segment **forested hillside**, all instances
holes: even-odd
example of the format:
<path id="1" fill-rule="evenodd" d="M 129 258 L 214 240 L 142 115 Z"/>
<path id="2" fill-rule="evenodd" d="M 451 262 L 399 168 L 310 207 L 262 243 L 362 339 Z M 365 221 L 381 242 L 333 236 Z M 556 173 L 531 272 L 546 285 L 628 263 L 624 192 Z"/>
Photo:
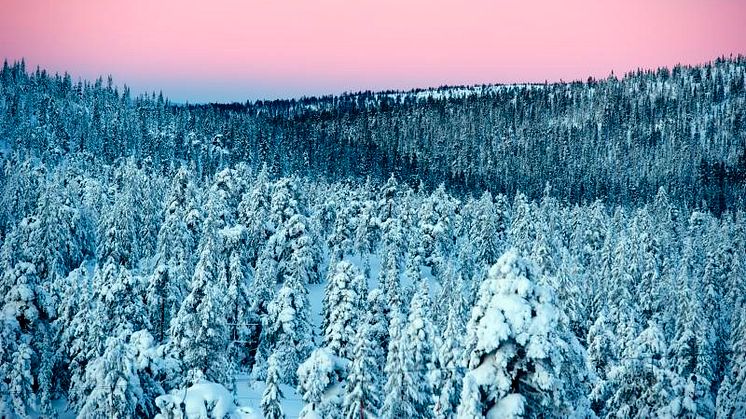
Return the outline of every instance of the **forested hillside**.
<path id="1" fill-rule="evenodd" d="M 51 162 L 68 153 L 86 153 L 100 165 L 122 157 L 149 158 L 157 168 L 172 168 L 175 161 L 189 160 L 200 178 L 212 176 L 219 168 L 244 162 L 256 170 L 265 162 L 276 175 L 299 174 L 333 179 L 371 176 L 383 181 L 392 173 L 411 184 L 421 181 L 433 188 L 443 182 L 455 193 L 480 194 L 485 190 L 510 196 L 519 191 L 534 199 L 540 198 L 547 180 L 551 180 L 555 196 L 572 203 L 589 203 L 598 198 L 614 204 L 637 205 L 650 202 L 662 185 L 680 203 L 694 209 L 706 201 L 709 209 L 718 214 L 726 209 L 743 208 L 746 173 L 746 87 L 746 58 L 740 56 L 700 66 L 635 72 L 618 79 L 614 75 L 605 80 L 539 85 L 502 85 L 437 89 L 424 91 L 369 93 L 228 105 L 175 106 L 159 95 L 132 98 L 128 88 L 116 89 L 112 81 L 76 82 L 68 75 L 52 76 L 41 70 L 27 74 L 23 64 L 5 65 L 0 76 L 0 137 L 15 149 L 29 150 Z"/>
<path id="2" fill-rule="evenodd" d="M 564 417 L 746 417 L 746 225 L 744 221 L 746 59 L 740 57 L 697 67 L 679 67 L 584 83 L 456 88 L 227 105 L 175 105 L 160 97 L 134 97 L 105 83 L 75 83 L 68 77 L 26 72 L 22 63 L 5 66 L 0 76 L 0 133 L 2 164 L 0 213 L 0 416 L 180 417 L 195 399 L 209 417 L 397 418 Z M 240 399 L 249 387 L 260 394 Z"/>

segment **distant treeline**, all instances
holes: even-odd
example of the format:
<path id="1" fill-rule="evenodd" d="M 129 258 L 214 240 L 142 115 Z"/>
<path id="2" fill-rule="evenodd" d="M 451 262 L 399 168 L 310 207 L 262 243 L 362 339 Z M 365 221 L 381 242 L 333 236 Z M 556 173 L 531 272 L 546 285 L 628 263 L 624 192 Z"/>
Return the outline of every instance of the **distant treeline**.
<path id="1" fill-rule="evenodd" d="M 368 92 L 292 100 L 260 101 L 241 104 L 174 105 L 161 95 L 132 96 L 128 88 L 118 89 L 111 79 L 75 83 L 69 75 L 50 75 L 43 70 L 27 71 L 23 62 L 4 65 L 0 76 L 0 140 L 7 143 L 5 148 L 52 163 L 69 153 L 88 153 L 92 162 L 110 163 L 121 157 L 134 156 L 168 172 L 186 159 L 204 180 L 223 168 L 242 162 L 256 170 L 266 163 L 275 176 L 294 174 L 323 177 L 333 181 L 349 178 L 384 180 L 392 173 L 407 183 L 433 188 L 443 182 L 452 193 L 478 195 L 485 190 L 512 196 L 519 190 L 531 198 L 540 198 L 548 181 L 555 196 L 570 203 L 585 203 L 600 199 L 613 204 L 636 206 L 650 201 L 663 186 L 678 203 L 689 208 L 704 208 L 718 214 L 725 210 L 744 207 L 746 172 L 746 89 L 744 85 L 746 57 L 740 56 L 697 66 L 679 66 L 583 82 L 524 85 L 499 85 L 443 88 L 402 92 Z"/>

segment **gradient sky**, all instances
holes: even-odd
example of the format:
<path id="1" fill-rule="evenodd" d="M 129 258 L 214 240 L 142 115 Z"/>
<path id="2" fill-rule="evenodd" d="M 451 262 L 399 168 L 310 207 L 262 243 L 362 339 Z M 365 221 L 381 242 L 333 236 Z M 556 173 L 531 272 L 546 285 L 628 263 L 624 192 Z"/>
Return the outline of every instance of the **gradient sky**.
<path id="1" fill-rule="evenodd" d="M 118 84 L 127 83 L 134 91 L 161 90 L 173 100 L 195 102 L 290 97 L 372 89 L 403 89 L 451 84 L 538 82 L 606 77 L 613 69 L 618 75 L 633 69 L 699 63 L 724 55 L 746 53 L 746 0 L 512 0 L 213 0 L 207 1 L 165 0 L 94 1 L 72 0 L 0 0 L 0 57 L 11 61 L 25 57 L 28 67 L 40 66 L 54 72 L 68 71 L 77 79 L 112 74 Z"/>

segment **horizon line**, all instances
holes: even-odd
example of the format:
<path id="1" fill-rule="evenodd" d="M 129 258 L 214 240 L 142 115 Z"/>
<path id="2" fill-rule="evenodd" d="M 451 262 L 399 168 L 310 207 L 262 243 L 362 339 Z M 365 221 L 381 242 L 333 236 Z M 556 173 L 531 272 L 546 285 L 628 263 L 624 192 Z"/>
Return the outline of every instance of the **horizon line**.
<path id="1" fill-rule="evenodd" d="M 639 67 L 621 73 L 621 77 L 615 73 L 614 69 L 610 69 L 607 75 L 601 78 L 590 75 L 584 78 L 577 78 L 569 80 L 556 80 L 509 82 L 492 82 L 457 84 L 447 84 L 424 86 L 418 86 L 398 89 L 394 88 L 347 90 L 334 92 L 296 96 L 287 96 L 272 98 L 248 98 L 242 101 L 185 101 L 170 99 L 163 89 L 155 90 L 141 89 L 133 98 L 152 97 L 162 95 L 164 100 L 170 104 L 183 106 L 226 105 L 240 105 L 244 106 L 261 102 L 286 102 L 308 100 L 320 100 L 328 98 L 351 96 L 366 94 L 376 95 L 398 93 L 413 93 L 435 91 L 443 89 L 469 88 L 500 86 L 537 86 L 582 83 L 586 83 L 590 80 L 597 81 L 603 81 L 613 78 L 620 80 L 639 73 L 653 72 L 663 69 L 671 70 L 678 67 L 687 68 L 703 67 L 714 64 L 721 60 L 735 60 L 746 59 L 746 54 L 730 52 L 727 56 L 722 54 L 712 59 L 693 63 L 685 63 L 679 62 L 673 65 L 666 65 L 654 67 Z M 132 90 L 132 86 L 125 82 L 120 84 L 112 73 L 99 75 L 95 77 L 75 76 L 66 70 L 52 73 L 37 63 L 32 69 L 25 68 L 26 74 L 33 76 L 35 72 L 40 71 L 55 77 L 75 77 L 75 83 L 91 84 L 111 78 L 115 90 Z M 14 66 L 23 63 L 26 68 L 26 57 L 9 61 L 7 57 L 3 59 L 3 65 Z"/>

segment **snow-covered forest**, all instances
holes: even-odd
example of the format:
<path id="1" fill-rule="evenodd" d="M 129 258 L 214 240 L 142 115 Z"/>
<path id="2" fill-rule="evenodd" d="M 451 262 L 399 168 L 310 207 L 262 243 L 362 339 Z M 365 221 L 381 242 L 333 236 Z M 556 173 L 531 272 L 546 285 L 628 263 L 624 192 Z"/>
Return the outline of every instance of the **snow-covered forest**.
<path id="1" fill-rule="evenodd" d="M 173 105 L 158 95 L 135 98 L 102 80 L 90 84 L 6 64 L 0 74 L 0 417 L 148 417 L 355 418 L 640 417 L 746 417 L 746 184 L 746 59 L 739 57 L 696 67 L 678 67 L 583 83 L 441 89 L 227 105 Z"/>

